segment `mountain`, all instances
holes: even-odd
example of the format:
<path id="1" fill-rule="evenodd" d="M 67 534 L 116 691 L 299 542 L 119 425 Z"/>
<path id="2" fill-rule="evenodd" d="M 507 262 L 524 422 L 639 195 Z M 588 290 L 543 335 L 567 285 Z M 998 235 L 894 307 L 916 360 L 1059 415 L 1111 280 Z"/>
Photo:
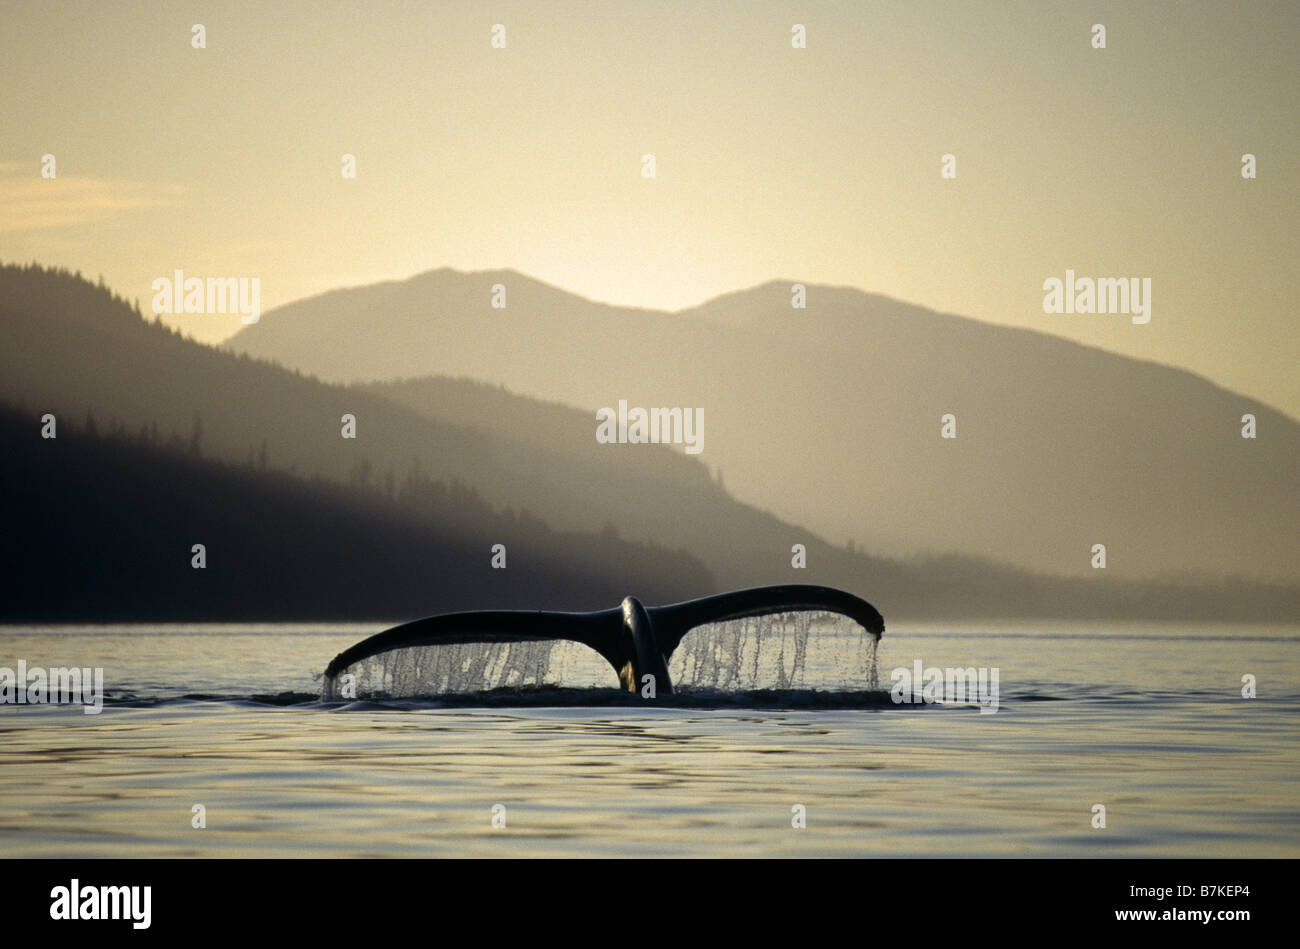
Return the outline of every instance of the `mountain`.
<path id="1" fill-rule="evenodd" d="M 0 557 L 10 589 L 0 591 L 0 602 L 30 618 L 55 615 L 78 585 L 129 591 L 120 602 L 154 619 L 161 608 L 196 616 L 181 591 L 195 579 L 183 555 L 205 536 L 216 537 L 217 561 L 239 573 L 224 580 L 262 591 L 201 615 L 247 615 L 282 594 L 266 615 L 318 616 L 310 592 L 322 589 L 320 610 L 371 619 L 386 602 L 385 618 L 468 604 L 605 606 L 626 592 L 664 601 L 762 583 L 803 582 L 834 585 L 869 598 L 890 620 L 982 616 L 1274 618 L 1300 617 L 1300 587 L 1215 579 L 1210 582 L 1136 582 L 1115 571 L 1097 571 L 1083 580 L 1047 576 L 968 555 L 905 561 L 829 544 L 809 530 L 734 499 L 698 459 L 665 446 L 597 444 L 592 413 L 525 397 L 469 379 L 432 378 L 362 386 L 331 385 L 263 361 L 197 344 L 142 316 L 124 301 L 70 274 L 33 267 L 0 267 L 0 400 L 14 407 L 0 443 L 5 462 L 0 519 L 21 528 L 0 533 Z M 485 579 L 491 544 L 509 550 L 509 569 Z M 45 413 L 58 419 L 59 439 L 39 438 Z M 355 415 L 357 438 L 342 438 L 341 415 Z M 807 569 L 792 568 L 792 546 L 806 547 Z M 97 431 L 113 432 L 108 446 L 99 446 Z"/>
<path id="2" fill-rule="evenodd" d="M 230 350 L 281 363 L 330 381 L 386 382 L 431 375 L 465 377 L 587 411 L 573 438 L 594 441 L 596 409 L 625 399 L 630 406 L 703 407 L 705 445 L 700 455 L 735 497 L 828 538 L 892 557 L 941 554 L 987 558 L 1050 573 L 1089 575 L 1094 543 L 1107 546 L 1107 570 L 1126 578 L 1221 577 L 1238 574 L 1290 583 L 1300 578 L 1300 507 L 1295 500 L 1300 424 L 1282 413 L 1183 370 L 1115 355 L 1042 333 L 996 326 L 845 288 L 808 286 L 806 309 L 791 308 L 791 281 L 775 281 L 673 314 L 594 303 L 508 270 L 464 273 L 443 269 L 402 281 L 334 291 L 269 311 L 229 341 Z M 602 446 L 603 451 L 647 460 L 644 445 Z M 1258 438 L 1241 438 L 1242 415 L 1255 415 Z M 955 415 L 957 438 L 940 438 L 941 417 Z M 506 308 L 491 307 L 496 284 L 506 287 Z"/>
<path id="3" fill-rule="evenodd" d="M 483 430 L 404 407 L 363 388 L 325 384 L 296 372 L 194 343 L 142 316 L 105 289 L 52 270 L 0 266 L 0 400 L 29 408 L 34 421 L 47 412 L 78 423 L 92 413 L 102 426 L 114 420 L 131 432 L 155 428 L 164 439 L 175 433 L 204 456 L 230 464 L 246 464 L 363 488 L 379 486 L 388 494 L 413 471 L 439 482 L 467 484 L 496 511 L 527 512 L 559 531 L 614 532 L 630 540 L 691 552 L 705 563 L 706 585 L 738 586 L 791 580 L 790 548 L 796 541 L 807 545 L 813 574 L 861 586 L 862 562 L 799 529 L 736 502 L 713 482 L 703 464 L 654 445 L 634 459 L 605 453 L 594 467 L 525 435 Z M 632 569 L 625 578 L 627 593 L 647 589 L 650 578 Z M 355 416 L 357 438 L 342 438 L 342 416 Z M 512 543 L 484 526 L 479 544 Z M 526 417 L 530 411 L 517 396 L 503 413 Z M 698 583 L 682 587 L 682 597 L 702 591 Z"/>
<path id="4" fill-rule="evenodd" d="M 418 472 L 409 472 L 391 493 L 375 485 L 345 485 L 206 458 L 179 433 L 163 440 L 151 424 L 133 434 L 116 425 L 104 433 L 95 420 L 56 423 L 55 438 L 41 438 L 39 417 L 29 410 L 0 403 L 0 510 L 5 528 L 0 543 L 0 621 L 9 622 L 404 620 L 431 613 L 465 609 L 605 609 L 625 596 L 629 576 L 648 599 L 661 600 L 711 592 L 714 585 L 706 567 L 695 558 L 602 534 L 558 533 L 536 519 L 494 511 L 466 486 L 437 483 Z M 493 568 L 488 538 L 508 539 L 504 569 Z M 204 568 L 193 566 L 195 543 L 203 546 Z"/>

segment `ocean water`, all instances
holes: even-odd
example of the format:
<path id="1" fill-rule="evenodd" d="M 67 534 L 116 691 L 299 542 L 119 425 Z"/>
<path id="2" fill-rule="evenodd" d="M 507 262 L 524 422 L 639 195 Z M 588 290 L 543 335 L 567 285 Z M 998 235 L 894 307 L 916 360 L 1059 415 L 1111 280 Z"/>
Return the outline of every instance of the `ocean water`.
<path id="1" fill-rule="evenodd" d="M 870 670 L 809 661 L 800 681 L 760 692 L 737 680 L 652 704 L 580 681 L 584 672 L 553 663 L 564 689 L 506 685 L 484 697 L 323 702 L 321 672 L 332 657 L 379 626 L 0 627 L 0 666 L 103 666 L 107 700 L 100 715 L 85 715 L 79 706 L 0 705 L 0 857 L 239 856 L 1300 856 L 1300 626 L 1022 622 L 961 625 L 890 625 L 876 655 L 879 685 L 869 687 Z M 922 665 L 998 668 L 998 710 L 987 714 L 971 704 L 895 705 L 888 696 L 893 668 Z M 1257 698 L 1241 697 L 1244 675 L 1256 677 Z M 204 806 L 206 828 L 192 827 L 195 804 Z M 1093 827 L 1097 804 L 1105 806 L 1106 827 Z"/>

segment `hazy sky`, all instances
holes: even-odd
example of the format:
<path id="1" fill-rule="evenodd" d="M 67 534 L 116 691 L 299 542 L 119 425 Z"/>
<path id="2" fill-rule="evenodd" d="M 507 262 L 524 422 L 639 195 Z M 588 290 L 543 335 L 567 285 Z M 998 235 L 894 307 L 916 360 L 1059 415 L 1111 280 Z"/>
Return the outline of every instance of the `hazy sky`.
<path id="1" fill-rule="evenodd" d="M 674 309 L 776 277 L 850 285 L 980 319 L 1044 330 L 1131 355 L 1181 365 L 1300 416 L 1295 302 L 1300 292 L 1297 181 L 1300 5 L 1293 2 L 1027 2 L 669 3 L 33 3 L 5 0 L 0 22 L 0 259 L 68 265 L 149 306 L 151 281 L 180 267 L 190 275 L 261 277 L 263 309 L 326 289 L 450 266 L 463 269 L 510 267 L 596 299 Z M 1069 269 L 1081 275 L 1152 277 L 1152 321 L 1141 327 L 1122 316 L 1044 314 L 1042 282 Z M 238 317 L 189 316 L 183 325 L 201 339 L 217 340 L 238 329 Z M 1257 155 L 1258 179 L 1242 180 L 1241 155 Z M 957 179 L 940 179 L 942 154 L 956 155 Z M 357 155 L 357 180 L 341 177 L 342 154 Z M 1105 24 L 1107 49 L 1092 48 L 1091 24 Z M 791 48 L 794 23 L 807 26 L 807 49 Z M 40 178 L 44 154 L 56 156 L 58 178 Z M 655 155 L 657 179 L 640 177 L 644 153 Z M 191 48 L 194 23 L 205 25 L 207 49 Z M 506 25 L 506 49 L 490 46 L 495 23 Z"/>

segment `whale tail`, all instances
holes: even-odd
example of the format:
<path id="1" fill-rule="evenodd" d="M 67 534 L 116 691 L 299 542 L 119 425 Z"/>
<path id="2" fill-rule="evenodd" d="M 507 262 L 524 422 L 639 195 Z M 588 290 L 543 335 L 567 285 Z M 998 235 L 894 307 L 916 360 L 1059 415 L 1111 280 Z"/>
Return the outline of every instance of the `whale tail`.
<path id="1" fill-rule="evenodd" d="M 835 588 L 811 585 L 777 585 L 728 592 L 662 606 L 647 607 L 635 597 L 627 596 L 619 607 L 593 612 L 527 611 L 474 611 L 442 614 L 405 623 L 365 639 L 336 656 L 326 669 L 326 698 L 333 698 L 333 682 L 345 669 L 368 658 L 397 649 L 449 644 L 568 640 L 586 645 L 604 658 L 615 672 L 622 689 L 636 693 L 642 688 L 646 676 L 653 676 L 655 694 L 671 694 L 673 689 L 667 663 L 688 632 L 701 626 L 749 617 L 804 611 L 829 612 L 845 615 L 880 640 L 885 626 L 881 614 L 865 600 Z"/>

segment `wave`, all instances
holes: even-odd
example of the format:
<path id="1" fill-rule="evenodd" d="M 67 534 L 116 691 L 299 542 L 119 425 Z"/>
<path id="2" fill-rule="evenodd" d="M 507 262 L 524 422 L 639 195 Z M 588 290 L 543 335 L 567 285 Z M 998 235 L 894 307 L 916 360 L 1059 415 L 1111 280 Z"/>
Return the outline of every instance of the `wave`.
<path id="1" fill-rule="evenodd" d="M 289 692 L 249 695 L 194 693 L 164 696 L 129 693 L 105 696 L 104 707 L 148 708 L 189 703 L 222 703 L 254 707 L 292 707 L 342 711 L 546 707 L 655 709 L 660 708 L 704 709 L 873 709 L 895 707 L 889 691 L 863 690 L 770 689 L 730 691 L 710 689 L 688 690 L 650 700 L 615 689 L 524 685 L 450 694 L 436 697 L 409 697 L 375 694 L 352 700 L 324 700 L 319 693 Z"/>
<path id="2" fill-rule="evenodd" d="M 970 710 L 979 707 L 973 703 L 897 704 L 888 689 L 834 690 L 804 688 L 723 690 L 712 688 L 687 689 L 651 700 L 613 688 L 518 685 L 435 696 L 402 696 L 379 692 L 348 700 L 325 700 L 319 692 L 292 691 L 246 694 L 207 692 L 178 692 L 170 694 L 146 694 L 135 692 L 108 692 L 103 699 L 105 708 L 148 708 L 200 704 L 225 705 L 253 709 L 284 708 L 332 711 L 541 708 L 602 708 L 653 711 L 658 709 L 779 710 L 846 710 L 927 709 Z M 1183 702 L 1208 702 L 1240 703 L 1239 697 L 1216 690 L 1142 690 L 1127 686 L 1068 683 L 1037 683 L 999 697 L 1003 711 L 1020 703 L 1085 702 L 1116 707 Z M 1254 701 L 1300 702 L 1300 695 L 1288 693 Z"/>

